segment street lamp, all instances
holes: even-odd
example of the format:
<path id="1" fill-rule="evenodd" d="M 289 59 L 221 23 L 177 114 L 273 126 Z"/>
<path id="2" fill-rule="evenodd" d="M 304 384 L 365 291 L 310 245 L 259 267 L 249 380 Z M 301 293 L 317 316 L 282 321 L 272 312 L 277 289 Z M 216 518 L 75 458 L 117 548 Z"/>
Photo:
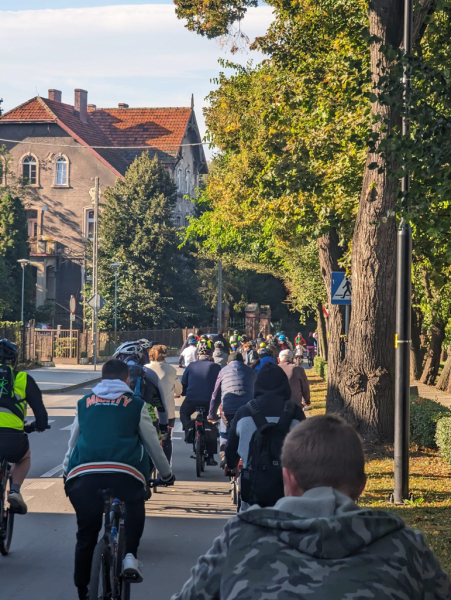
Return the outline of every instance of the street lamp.
<path id="1" fill-rule="evenodd" d="M 25 267 L 31 262 L 27 259 L 20 259 L 16 261 L 21 264 L 22 270 L 22 288 L 21 309 L 21 320 L 23 324 L 24 322 L 24 275 Z"/>
<path id="2" fill-rule="evenodd" d="M 115 262 L 110 264 L 113 267 L 115 276 L 115 304 L 114 323 L 115 343 L 117 343 L 117 289 L 118 271 L 119 267 L 124 263 Z"/>

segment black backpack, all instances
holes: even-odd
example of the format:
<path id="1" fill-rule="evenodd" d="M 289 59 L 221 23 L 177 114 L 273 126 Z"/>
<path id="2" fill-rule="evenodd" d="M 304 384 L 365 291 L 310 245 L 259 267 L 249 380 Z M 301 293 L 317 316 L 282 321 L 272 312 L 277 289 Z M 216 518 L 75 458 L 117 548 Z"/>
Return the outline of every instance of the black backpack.
<path id="1" fill-rule="evenodd" d="M 258 409 L 257 401 L 253 400 L 247 404 L 257 429 L 252 436 L 249 447 L 247 466 L 241 472 L 241 492 L 242 500 L 252 505 L 257 504 L 263 507 L 273 506 L 284 494 L 281 459 L 281 453 L 284 440 L 290 429 L 291 424 L 295 416 L 297 405 L 291 401 L 286 401 L 283 413 L 277 423 L 268 422 Z"/>
<path id="2" fill-rule="evenodd" d="M 0 363 L 0 406 L 9 410 L 17 417 L 23 420 L 24 418 L 23 410 L 19 405 L 15 395 L 14 388 L 15 378 L 13 370 L 8 364 Z"/>
<path id="3" fill-rule="evenodd" d="M 160 392 L 157 386 L 144 375 L 141 380 L 140 392 L 140 396 L 146 403 L 151 405 L 156 408 L 158 412 L 165 412 L 165 408 L 162 400 Z"/>

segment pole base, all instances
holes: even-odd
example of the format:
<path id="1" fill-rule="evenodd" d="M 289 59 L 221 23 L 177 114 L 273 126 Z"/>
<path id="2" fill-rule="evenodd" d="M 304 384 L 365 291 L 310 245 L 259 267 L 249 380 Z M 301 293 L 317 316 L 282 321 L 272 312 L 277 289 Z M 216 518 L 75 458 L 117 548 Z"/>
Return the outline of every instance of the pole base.
<path id="1" fill-rule="evenodd" d="M 388 499 L 389 504 L 404 505 L 406 500 L 404 499 L 401 501 L 395 501 L 394 494 L 395 493 L 390 493 Z M 408 500 L 409 502 L 413 502 L 415 499 L 414 494 L 410 492 Z"/>

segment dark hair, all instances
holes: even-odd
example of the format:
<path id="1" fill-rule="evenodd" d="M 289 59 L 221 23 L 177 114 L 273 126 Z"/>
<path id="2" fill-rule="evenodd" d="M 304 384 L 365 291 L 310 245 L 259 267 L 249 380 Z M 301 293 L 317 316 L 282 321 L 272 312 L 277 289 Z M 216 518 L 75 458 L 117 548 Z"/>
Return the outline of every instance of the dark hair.
<path id="1" fill-rule="evenodd" d="M 242 354 L 239 352 L 233 352 L 229 355 L 228 360 L 229 363 L 233 361 L 242 362 L 244 362 Z"/>
<path id="2" fill-rule="evenodd" d="M 282 454 L 282 460 L 283 466 L 292 472 L 298 485 L 304 492 L 317 487 L 327 486 L 336 489 L 347 486 L 353 498 L 356 499 L 362 486 L 365 482 L 365 459 L 362 444 L 360 438 L 355 430 L 339 416 L 330 414 L 315 416 L 307 419 L 295 426 L 285 439 Z"/>
<path id="3" fill-rule="evenodd" d="M 105 363 L 102 368 L 102 379 L 108 379 L 110 380 L 115 379 L 119 379 L 125 382 L 129 375 L 128 367 L 125 363 L 118 359 L 111 359 Z"/>

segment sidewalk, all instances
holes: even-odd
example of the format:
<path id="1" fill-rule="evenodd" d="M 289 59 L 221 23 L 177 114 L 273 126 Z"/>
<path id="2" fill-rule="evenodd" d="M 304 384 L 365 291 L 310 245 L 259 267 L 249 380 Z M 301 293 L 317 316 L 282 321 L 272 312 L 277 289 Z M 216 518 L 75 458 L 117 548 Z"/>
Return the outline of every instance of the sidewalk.
<path id="1" fill-rule="evenodd" d="M 451 394 L 441 391 L 434 387 L 423 384 L 417 381 L 415 381 L 411 384 L 418 387 L 418 392 L 420 397 L 426 398 L 434 400 L 451 409 Z"/>
<path id="2" fill-rule="evenodd" d="M 97 371 L 94 371 L 93 365 L 58 365 L 54 367 L 43 367 L 27 371 L 35 380 L 43 393 L 48 394 L 54 394 L 72 390 L 82 387 L 89 382 L 100 381 L 102 365 L 97 365 Z"/>

